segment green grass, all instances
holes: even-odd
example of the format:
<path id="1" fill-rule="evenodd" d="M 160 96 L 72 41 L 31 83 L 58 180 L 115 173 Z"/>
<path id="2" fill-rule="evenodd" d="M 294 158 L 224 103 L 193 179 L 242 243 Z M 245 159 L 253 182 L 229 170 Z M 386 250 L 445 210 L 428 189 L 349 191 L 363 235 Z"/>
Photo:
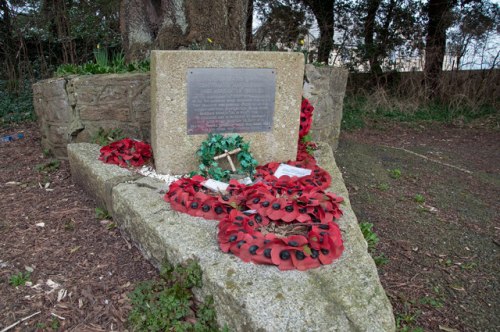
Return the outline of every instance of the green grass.
<path id="1" fill-rule="evenodd" d="M 53 159 L 49 161 L 42 164 L 38 164 L 36 167 L 36 170 L 41 173 L 50 173 L 54 172 L 60 168 L 60 161 L 56 159 Z"/>
<path id="2" fill-rule="evenodd" d="M 397 179 L 401 178 L 402 174 L 401 170 L 397 168 L 395 169 L 390 169 L 388 170 L 389 176 L 393 179 Z"/>
<path id="3" fill-rule="evenodd" d="M 97 207 L 95 209 L 95 217 L 100 220 L 109 219 L 113 218 L 112 217 L 110 213 L 105 209 Z"/>
<path id="4" fill-rule="evenodd" d="M 348 131 L 362 128 L 369 122 L 381 120 L 400 122 L 416 122 L 429 121 L 446 123 L 450 123 L 459 118 L 462 122 L 469 122 L 472 120 L 489 116 L 499 116 L 494 106 L 487 105 L 479 106 L 473 108 L 464 106 L 453 106 L 448 104 L 435 102 L 421 102 L 417 105 L 409 105 L 412 103 L 403 99 L 398 99 L 391 97 L 379 100 L 372 96 L 354 95 L 347 95 L 344 99 L 342 125 L 342 129 Z"/>
<path id="5" fill-rule="evenodd" d="M 101 127 L 92 137 L 91 139 L 93 143 L 100 144 L 98 145 L 104 146 L 116 141 L 126 138 L 126 137 L 125 133 L 124 135 L 121 129 L 117 128 L 108 129 L 104 129 Z"/>
<path id="6" fill-rule="evenodd" d="M 0 80 L 0 127 L 12 123 L 16 123 L 28 121 L 32 121 L 36 119 L 33 106 L 33 100 L 31 86 L 31 82 L 25 81 L 21 87 L 19 82 L 7 81 Z M 8 92 L 12 90 L 19 92 Z"/>
<path id="7" fill-rule="evenodd" d="M 425 197 L 421 194 L 416 194 L 414 197 L 414 201 L 420 204 L 424 203 L 425 201 Z"/>
<path id="8" fill-rule="evenodd" d="M 429 305 L 433 307 L 434 308 L 442 308 L 444 305 L 444 303 L 442 299 L 426 296 L 422 298 L 419 301 L 420 304 Z"/>
<path id="9" fill-rule="evenodd" d="M 12 275 L 9 279 L 9 284 L 10 284 L 15 287 L 20 286 L 22 286 L 26 284 L 26 282 L 30 281 L 30 273 L 28 272 L 22 273 L 24 272 L 19 272 L 18 274 Z"/>
<path id="10" fill-rule="evenodd" d="M 381 191 L 388 191 L 390 188 L 389 184 L 385 183 L 381 183 L 376 187 Z"/>
<path id="11" fill-rule="evenodd" d="M 213 307 L 213 298 L 207 297 L 201 305 L 193 299 L 192 288 L 202 286 L 202 270 L 196 262 L 191 261 L 186 264 L 174 267 L 169 264 L 165 264 L 160 273 L 160 280 L 141 282 L 129 296 L 133 305 L 128 318 L 132 331 L 194 331 L 198 332 L 219 331 L 216 321 L 216 313 Z"/>

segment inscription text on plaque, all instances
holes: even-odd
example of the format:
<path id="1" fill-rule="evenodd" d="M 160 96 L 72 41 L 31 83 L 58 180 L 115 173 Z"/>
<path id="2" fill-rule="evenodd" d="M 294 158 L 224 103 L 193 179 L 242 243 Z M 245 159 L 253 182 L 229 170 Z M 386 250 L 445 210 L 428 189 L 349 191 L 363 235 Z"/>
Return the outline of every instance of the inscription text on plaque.
<path id="1" fill-rule="evenodd" d="M 276 70 L 264 68 L 189 68 L 187 72 L 187 135 L 214 133 L 268 132 L 272 130 L 275 100 Z"/>

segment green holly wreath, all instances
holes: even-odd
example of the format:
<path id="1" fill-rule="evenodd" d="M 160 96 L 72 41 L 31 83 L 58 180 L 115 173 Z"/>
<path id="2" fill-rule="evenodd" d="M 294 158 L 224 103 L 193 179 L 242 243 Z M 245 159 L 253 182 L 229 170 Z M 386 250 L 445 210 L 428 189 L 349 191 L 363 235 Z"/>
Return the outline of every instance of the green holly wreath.
<path id="1" fill-rule="evenodd" d="M 228 152 L 239 150 L 235 155 L 240 167 L 235 169 L 235 173 L 252 177 L 255 172 L 255 167 L 257 166 L 257 162 L 249 151 L 250 144 L 245 142 L 241 136 L 237 135 L 225 136 L 218 134 L 209 134 L 207 139 L 202 144 L 200 148 L 197 152 L 200 161 L 199 170 L 192 173 L 192 175 L 197 174 L 220 181 L 229 181 L 229 176 L 232 172 L 229 170 L 223 170 L 219 165 L 215 158 Z"/>

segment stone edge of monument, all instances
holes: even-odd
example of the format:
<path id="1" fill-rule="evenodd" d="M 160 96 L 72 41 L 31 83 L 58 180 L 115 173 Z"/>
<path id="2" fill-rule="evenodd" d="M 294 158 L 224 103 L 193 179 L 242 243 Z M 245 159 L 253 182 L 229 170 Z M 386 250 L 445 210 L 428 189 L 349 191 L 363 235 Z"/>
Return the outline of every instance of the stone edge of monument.
<path id="1" fill-rule="evenodd" d="M 161 192 L 166 190 L 166 184 L 150 178 L 131 179 L 131 173 L 114 165 L 107 165 L 97 160 L 98 148 L 87 144 L 70 144 L 68 148 L 74 181 L 97 199 L 111 204 L 109 210 L 121 228 L 127 232 L 145 255 L 158 267 L 165 258 L 175 264 L 191 259 L 198 260 L 203 272 L 203 287 L 195 293 L 200 300 L 207 295 L 213 295 L 219 323 L 237 331 L 281 331 L 285 330 L 304 331 L 318 330 L 333 331 L 395 331 L 395 324 L 391 305 L 380 283 L 375 265 L 367 250 L 367 246 L 350 205 L 346 189 L 330 148 L 327 144 L 319 144 L 320 148 L 316 153 L 317 160 L 332 176 L 332 191 L 344 197 L 346 202 L 342 207 L 344 215 L 339 221 L 346 249 L 341 258 L 333 264 L 304 272 L 296 271 L 281 272 L 276 267 L 244 263 L 235 256 L 222 253 L 218 248 L 216 237 L 216 221 L 197 218 L 171 210 L 169 204 L 163 201 Z M 106 185 L 96 185 L 100 181 L 104 181 Z"/>
<path id="2" fill-rule="evenodd" d="M 246 141 L 251 142 L 250 150 L 261 165 L 271 161 L 284 161 L 296 159 L 296 140 L 298 136 L 304 69 L 304 59 L 302 54 L 290 52 L 201 51 L 152 51 L 151 58 L 151 129 L 152 145 L 155 156 L 156 168 L 160 173 L 181 174 L 194 169 L 197 165 L 195 152 L 208 135 L 187 135 L 187 88 L 186 77 L 188 68 L 273 68 L 277 70 L 275 104 L 273 130 L 269 132 L 251 133 L 239 133 Z"/>
<path id="3" fill-rule="evenodd" d="M 108 211 L 112 211 L 112 199 L 111 192 L 114 186 L 123 182 L 135 180 L 142 176 L 134 174 L 128 170 L 120 167 L 112 168 L 98 160 L 100 146 L 95 144 L 87 143 L 67 144 L 67 150 L 71 173 L 73 181 L 84 189 L 84 191 L 95 199 L 99 208 L 104 208 Z"/>

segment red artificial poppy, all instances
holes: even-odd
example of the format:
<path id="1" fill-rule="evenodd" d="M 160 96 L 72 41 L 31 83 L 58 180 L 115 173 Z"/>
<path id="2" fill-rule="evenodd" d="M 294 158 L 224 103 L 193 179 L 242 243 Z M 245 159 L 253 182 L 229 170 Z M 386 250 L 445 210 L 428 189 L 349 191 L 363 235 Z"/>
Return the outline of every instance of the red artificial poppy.
<path id="1" fill-rule="evenodd" d="M 292 262 L 293 264 L 298 270 L 303 271 L 313 268 L 319 267 L 321 264 L 319 260 L 311 257 L 311 254 L 307 253 L 311 250 L 308 246 L 304 246 L 301 250 L 297 250 L 293 256 L 292 254 Z"/>
<path id="2" fill-rule="evenodd" d="M 150 145 L 146 143 L 126 138 L 115 142 L 101 148 L 99 160 L 101 160 L 106 163 L 116 164 L 122 167 L 135 166 L 141 166 L 151 158 L 152 154 Z"/>
<path id="3" fill-rule="evenodd" d="M 269 219 L 274 220 L 281 220 L 284 215 L 285 214 L 283 208 L 287 205 L 287 201 L 286 199 L 281 197 L 282 198 L 276 198 L 272 201 L 270 203 L 269 207 L 263 211 L 263 214 L 267 216 Z"/>
<path id="4" fill-rule="evenodd" d="M 292 258 L 291 258 L 294 253 L 294 249 L 283 244 L 275 243 L 272 249 L 271 254 L 271 259 L 273 264 L 278 266 L 279 270 L 290 270 L 294 269 Z"/>

